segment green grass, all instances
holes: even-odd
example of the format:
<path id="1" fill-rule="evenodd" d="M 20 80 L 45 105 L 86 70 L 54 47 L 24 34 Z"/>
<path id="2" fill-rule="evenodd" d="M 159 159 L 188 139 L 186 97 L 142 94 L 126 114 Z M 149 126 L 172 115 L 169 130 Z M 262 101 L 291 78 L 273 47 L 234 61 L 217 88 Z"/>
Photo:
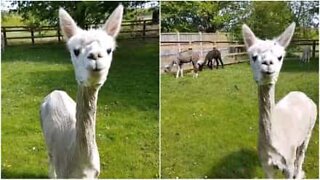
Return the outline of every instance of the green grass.
<path id="1" fill-rule="evenodd" d="M 162 178 L 263 178 L 264 174 L 260 165 L 257 153 L 258 119 L 258 111 L 257 86 L 253 80 L 250 66 L 246 63 L 241 64 L 226 66 L 225 69 L 213 70 L 206 70 L 200 74 L 197 79 L 192 78 L 192 74 L 186 74 L 184 78 L 176 79 L 170 75 L 163 75 L 161 78 L 161 131 L 162 149 L 161 153 L 162 159 Z M 277 101 L 291 91 L 297 90 L 305 92 L 318 105 L 318 63 L 317 58 L 310 64 L 299 64 L 296 59 L 290 60 L 285 60 L 276 88 L 276 97 Z M 307 178 L 311 178 L 318 179 L 319 162 L 318 155 L 319 150 L 318 127 L 317 121 L 306 155 L 304 166 Z M 277 174 L 278 177 L 283 177 L 281 174 Z"/>
<path id="2" fill-rule="evenodd" d="M 107 81 L 99 93 L 97 120 L 97 141 L 100 155 L 101 171 L 99 178 L 151 178 L 158 177 L 158 153 L 158 133 L 159 87 L 158 70 L 158 40 L 147 41 L 120 41 L 114 54 L 114 58 Z M 35 46 L 29 45 L 11 46 L 7 47 L 2 57 L 2 159 L 1 169 L 3 178 L 42 178 L 47 177 L 47 153 L 39 121 L 39 106 L 45 96 L 55 89 L 65 90 L 75 100 L 77 87 L 69 54 L 64 44 L 44 44 Z"/>

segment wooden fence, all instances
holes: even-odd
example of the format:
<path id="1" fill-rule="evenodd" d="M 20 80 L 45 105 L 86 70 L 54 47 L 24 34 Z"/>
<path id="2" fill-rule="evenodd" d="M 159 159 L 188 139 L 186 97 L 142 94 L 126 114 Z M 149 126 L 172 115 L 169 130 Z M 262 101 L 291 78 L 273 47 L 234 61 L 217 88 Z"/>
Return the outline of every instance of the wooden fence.
<path id="1" fill-rule="evenodd" d="M 176 56 L 178 52 L 191 48 L 200 54 L 200 59 L 204 59 L 205 55 L 214 47 L 220 50 L 225 65 L 226 64 L 232 64 L 237 63 L 244 62 L 248 60 L 245 46 L 243 42 L 235 41 L 176 41 L 171 40 L 171 41 L 160 41 L 161 49 L 160 55 L 161 57 L 161 67 L 171 62 Z M 291 47 L 308 46 L 312 46 L 312 57 L 315 58 L 317 52 L 319 52 L 319 40 L 292 40 Z"/>
<path id="2" fill-rule="evenodd" d="M 161 41 L 161 54 L 160 52 L 161 60 L 161 66 L 163 66 L 167 64 L 173 60 L 176 56 L 178 52 L 191 48 L 200 54 L 200 59 L 204 59 L 205 55 L 214 47 L 220 50 L 223 59 L 225 64 L 230 64 L 242 62 L 244 60 L 240 57 L 246 55 L 245 47 L 244 44 L 242 44 L 236 41 Z"/>
<path id="3" fill-rule="evenodd" d="M 313 40 L 305 40 L 302 39 L 298 40 L 292 40 L 291 43 L 295 46 L 312 46 L 312 58 L 315 58 L 316 56 L 316 52 L 319 52 L 319 41 L 318 39 L 316 40 L 317 39 Z M 318 50 L 317 48 L 318 46 Z"/>
<path id="4" fill-rule="evenodd" d="M 2 26 L 1 28 L 3 40 L 5 45 L 8 46 L 8 41 L 15 40 L 22 40 L 27 39 L 31 40 L 31 43 L 34 44 L 36 39 L 42 39 L 47 38 L 45 39 L 53 38 L 60 42 L 63 38 L 59 27 L 55 26 L 27 27 L 29 26 Z M 122 25 L 122 29 L 119 36 L 119 39 L 123 39 L 142 38 L 142 39 L 149 38 L 159 38 L 159 24 L 153 24 L 151 20 L 139 20 L 137 21 L 123 21 Z M 88 27 L 96 27 L 99 25 L 91 25 Z"/>
<path id="5" fill-rule="evenodd" d="M 210 33 L 204 33 L 200 32 L 196 33 L 174 32 L 176 33 L 161 33 L 161 41 L 227 41 L 230 39 L 229 35 L 231 34 L 222 32 Z"/>

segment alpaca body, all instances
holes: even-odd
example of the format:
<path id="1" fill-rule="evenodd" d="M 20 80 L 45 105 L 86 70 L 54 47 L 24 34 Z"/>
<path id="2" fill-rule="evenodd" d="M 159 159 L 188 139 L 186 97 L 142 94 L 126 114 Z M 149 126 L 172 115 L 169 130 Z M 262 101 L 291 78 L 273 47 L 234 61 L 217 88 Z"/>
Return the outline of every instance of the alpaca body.
<path id="1" fill-rule="evenodd" d="M 95 137 L 97 100 L 99 90 L 106 81 L 112 59 L 112 54 L 115 49 L 115 39 L 120 30 L 123 12 L 123 6 L 119 5 L 115 11 L 110 16 L 102 29 L 91 29 L 87 31 L 78 27 L 70 15 L 64 10 L 60 8 L 59 13 L 59 22 L 62 31 L 67 40 L 67 46 L 70 52 L 72 62 L 78 87 L 76 103 L 63 91 L 53 91 L 46 97 L 41 105 L 40 113 L 41 125 L 48 151 L 49 161 L 49 178 L 86 178 L 90 179 L 98 177 L 100 170 L 100 163 L 98 150 Z"/>
<path id="2" fill-rule="evenodd" d="M 197 61 L 198 63 L 200 56 L 198 55 L 200 54 L 195 52 L 190 49 L 189 50 L 183 51 L 179 53 L 177 57 L 175 62 L 178 66 L 178 70 L 176 76 L 177 79 L 179 76 L 179 71 L 180 73 L 180 77 L 183 77 L 183 67 L 182 69 L 183 64 L 191 62 L 193 66 L 194 76 L 195 77 L 199 76 L 198 75 L 198 66 Z"/>
<path id="3" fill-rule="evenodd" d="M 281 154 L 287 154 L 284 152 L 289 152 L 289 148 L 282 147 L 285 145 L 293 146 L 297 146 L 301 145 L 304 141 L 313 128 L 316 120 L 317 112 L 317 107 L 313 101 L 302 92 L 296 91 L 292 91 L 278 102 L 275 107 L 273 111 L 273 115 L 271 119 L 271 140 L 274 147 L 279 147 L 276 149 L 280 149 Z M 296 113 L 292 113 L 293 110 Z M 289 129 L 286 127 L 290 127 Z"/>
<path id="4" fill-rule="evenodd" d="M 291 92 L 283 98 L 275 105 L 274 102 L 274 87 L 271 85 L 259 87 L 259 102 L 260 108 L 259 131 L 259 139 L 258 143 L 259 157 L 262 162 L 263 167 L 265 168 L 267 177 L 272 179 L 274 172 L 273 166 L 284 172 L 285 176 L 288 178 L 303 178 L 304 174 L 302 167 L 305 153 L 316 119 L 317 111 L 315 103 L 308 97 L 304 93 L 295 91 Z"/>
<path id="5" fill-rule="evenodd" d="M 180 52 L 177 56 L 176 59 L 173 60 L 170 64 L 166 66 L 164 71 L 167 72 L 171 72 L 172 67 L 175 65 L 177 65 L 178 69 L 176 73 L 176 78 L 181 77 L 183 77 L 183 65 L 188 63 L 192 63 L 193 67 L 194 74 L 193 77 L 197 77 L 198 75 L 198 65 L 199 57 L 200 59 L 199 53 L 193 52 L 191 49 Z"/>
<path id="6" fill-rule="evenodd" d="M 100 168 L 99 155 L 96 143 L 93 137 L 95 136 L 94 132 L 89 132 L 90 136 L 86 139 L 81 133 L 76 131 L 77 120 L 76 119 L 76 103 L 63 91 L 52 91 L 45 99 L 41 106 L 41 122 L 48 150 L 49 158 L 49 171 L 50 178 L 91 178 L 99 176 Z M 93 114 L 82 108 L 83 112 L 79 110 L 77 116 L 81 117 L 90 116 L 94 119 Z M 76 147 L 78 146 L 87 146 L 83 139 L 92 142 L 87 150 Z M 92 130 L 92 127 L 85 127 L 88 129 Z M 81 99 L 79 98 L 79 103 L 82 104 Z M 89 139 L 91 135 L 93 139 Z M 90 122 L 90 119 L 86 120 Z"/>
<path id="7" fill-rule="evenodd" d="M 311 50 L 310 46 L 306 46 L 303 48 L 303 52 L 300 58 L 301 61 L 305 63 L 308 63 L 310 61 L 311 55 Z"/>
<path id="8" fill-rule="evenodd" d="M 289 44 L 294 33 L 295 23 L 292 23 L 281 35 L 273 40 L 261 40 L 255 36 L 248 26 L 243 25 L 242 30 L 244 39 L 250 59 L 250 64 L 253 72 L 253 76 L 258 86 L 259 108 L 259 137 L 258 144 L 259 158 L 266 175 L 269 178 L 273 178 L 274 172 L 274 166 L 281 170 L 287 178 L 304 178 L 304 172 L 302 169 L 305 154 L 317 116 L 317 105 L 308 97 L 304 93 L 295 91 L 291 92 L 275 105 L 275 86 L 283 61 L 285 54 L 285 49 Z"/>
<path id="9" fill-rule="evenodd" d="M 224 65 L 222 60 L 220 51 L 218 49 L 214 48 L 212 49 L 214 50 L 209 51 L 205 57 L 205 59 L 203 63 L 199 63 L 199 68 L 200 72 L 202 70 L 204 65 L 206 65 L 211 69 L 213 69 L 213 62 L 212 60 L 214 59 L 216 63 L 216 69 L 218 69 L 219 63 L 220 61 L 220 65 L 221 65 L 223 69 L 224 67 Z"/>

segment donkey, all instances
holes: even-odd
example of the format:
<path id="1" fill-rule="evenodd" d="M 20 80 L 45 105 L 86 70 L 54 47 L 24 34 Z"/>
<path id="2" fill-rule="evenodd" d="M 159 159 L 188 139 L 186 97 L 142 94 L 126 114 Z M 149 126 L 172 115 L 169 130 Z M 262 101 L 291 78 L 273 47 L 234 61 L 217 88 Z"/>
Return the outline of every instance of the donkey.
<path id="1" fill-rule="evenodd" d="M 213 50 L 209 51 L 205 57 L 205 59 L 203 63 L 198 63 L 199 67 L 199 71 L 202 71 L 204 65 L 206 65 L 211 69 L 213 69 L 213 64 L 212 60 L 215 59 L 216 65 L 216 69 L 218 69 L 219 64 L 219 60 L 222 67 L 223 68 L 224 68 L 224 64 L 223 64 L 220 51 L 214 47 L 213 46 Z"/>
<path id="2" fill-rule="evenodd" d="M 194 73 L 193 77 L 198 77 L 199 64 L 196 62 L 198 62 L 200 58 L 199 53 L 192 51 L 192 48 L 189 48 L 189 49 L 178 53 L 178 54 L 175 60 L 173 60 L 170 64 L 165 66 L 165 72 L 170 72 L 172 67 L 177 64 L 178 68 L 176 75 L 176 78 L 178 78 L 180 73 L 180 77 L 183 77 L 183 70 L 182 68 L 183 64 L 189 63 L 191 62 L 193 66 L 193 69 Z"/>

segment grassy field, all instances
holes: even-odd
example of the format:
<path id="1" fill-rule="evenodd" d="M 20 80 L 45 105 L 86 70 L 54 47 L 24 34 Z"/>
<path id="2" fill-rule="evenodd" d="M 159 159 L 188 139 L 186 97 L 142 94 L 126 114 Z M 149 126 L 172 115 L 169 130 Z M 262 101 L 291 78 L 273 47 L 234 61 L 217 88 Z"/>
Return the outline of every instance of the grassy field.
<path id="1" fill-rule="evenodd" d="M 162 75 L 161 80 L 161 131 L 162 148 L 161 157 L 162 178 L 263 178 L 264 174 L 260 165 L 257 153 L 258 119 L 258 111 L 257 86 L 253 80 L 250 66 L 246 63 L 236 65 L 226 66 L 225 69 L 213 70 L 206 70 L 200 74 L 197 79 L 192 78 L 192 74 L 186 74 L 184 78 L 176 79 L 170 75 Z M 285 60 L 278 82 L 276 89 L 276 97 L 277 101 L 291 91 L 297 90 L 305 92 L 318 105 L 318 60 L 313 60 L 311 64 L 299 64 L 295 58 L 290 60 Z M 307 178 L 319 179 L 319 161 L 318 157 L 319 147 L 319 137 L 318 132 L 319 126 L 317 121 L 307 152 L 304 167 Z M 282 177 L 280 173 L 276 176 Z"/>
<path id="2" fill-rule="evenodd" d="M 100 178 L 153 178 L 158 177 L 158 155 L 158 134 L 159 86 L 158 69 L 158 40 L 147 40 L 145 41 L 120 41 L 114 55 L 114 60 L 110 69 L 108 79 L 99 94 L 97 120 L 97 141 L 100 155 L 101 167 Z M 45 96 L 53 90 L 58 89 L 64 90 L 75 100 L 77 87 L 69 54 L 64 44 L 46 44 L 42 45 L 24 45 L 7 47 L 2 55 L 2 151 L 2 162 L 1 166 L 2 178 L 47 178 L 47 155 L 39 120 L 39 106 Z"/>

